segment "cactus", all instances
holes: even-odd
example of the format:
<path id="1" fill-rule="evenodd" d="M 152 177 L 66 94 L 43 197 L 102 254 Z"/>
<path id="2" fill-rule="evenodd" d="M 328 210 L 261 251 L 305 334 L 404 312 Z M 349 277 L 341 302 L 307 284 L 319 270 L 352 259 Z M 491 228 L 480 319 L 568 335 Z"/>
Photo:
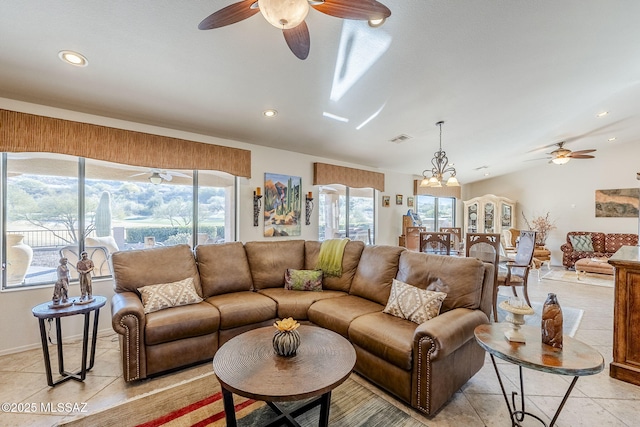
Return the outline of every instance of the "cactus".
<path id="1" fill-rule="evenodd" d="M 111 215 L 110 196 L 110 192 L 104 191 L 101 196 L 95 215 L 95 222 L 96 236 L 98 237 L 111 236 Z"/>

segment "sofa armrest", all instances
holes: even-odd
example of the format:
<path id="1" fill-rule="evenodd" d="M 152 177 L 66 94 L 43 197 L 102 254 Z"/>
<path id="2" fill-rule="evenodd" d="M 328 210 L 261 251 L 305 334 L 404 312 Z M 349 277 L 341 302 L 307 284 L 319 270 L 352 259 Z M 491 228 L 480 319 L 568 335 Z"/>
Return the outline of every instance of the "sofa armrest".
<path id="1" fill-rule="evenodd" d="M 489 320 L 484 312 L 480 310 L 473 310 L 465 308 L 457 308 L 442 314 L 424 323 L 420 324 L 414 333 L 414 348 L 416 348 L 416 353 L 423 356 L 428 354 L 431 361 L 444 358 L 456 350 L 474 337 L 474 329 L 479 325 L 489 323 Z M 425 341 L 428 345 L 425 347 Z"/>
<path id="2" fill-rule="evenodd" d="M 125 381 L 130 381 L 146 377 L 146 355 L 144 343 L 144 331 L 146 323 L 146 319 L 141 299 L 135 292 L 122 292 L 114 294 L 112 298 L 111 310 L 112 314 L 112 326 L 115 332 L 121 335 L 121 350 L 123 361 L 123 374 Z"/>
<path id="3" fill-rule="evenodd" d="M 573 246 L 569 243 L 563 243 L 560 248 L 563 253 L 570 253 L 574 251 Z"/>

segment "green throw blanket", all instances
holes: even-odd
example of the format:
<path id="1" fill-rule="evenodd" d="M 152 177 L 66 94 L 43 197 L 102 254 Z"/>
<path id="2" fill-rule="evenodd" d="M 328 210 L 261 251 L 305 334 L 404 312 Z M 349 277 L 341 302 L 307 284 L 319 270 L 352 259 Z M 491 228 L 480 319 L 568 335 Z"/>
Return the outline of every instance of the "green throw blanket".
<path id="1" fill-rule="evenodd" d="M 345 247 L 350 239 L 347 238 L 343 239 L 331 239 L 323 241 L 320 248 L 319 256 L 317 261 L 316 268 L 322 270 L 325 275 L 338 277 L 342 275 L 342 261 Z"/>

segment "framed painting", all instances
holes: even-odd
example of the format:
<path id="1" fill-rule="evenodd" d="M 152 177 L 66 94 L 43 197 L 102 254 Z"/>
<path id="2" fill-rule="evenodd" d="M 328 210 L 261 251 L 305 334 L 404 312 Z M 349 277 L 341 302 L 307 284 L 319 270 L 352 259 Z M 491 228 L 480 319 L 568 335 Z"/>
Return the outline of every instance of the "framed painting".
<path id="1" fill-rule="evenodd" d="M 264 237 L 292 236 L 301 236 L 301 231 L 302 198 L 301 177 L 293 176 L 272 173 L 265 173 L 264 192 L 263 202 L 264 208 Z"/>
<path id="2" fill-rule="evenodd" d="M 382 199 L 382 206 L 385 207 L 389 207 L 390 205 L 390 196 L 383 196 Z"/>
<path id="3" fill-rule="evenodd" d="M 638 218 L 639 214 L 640 188 L 629 188 L 625 189 L 595 190 L 595 217 L 629 217 Z"/>
<path id="4" fill-rule="evenodd" d="M 407 206 L 410 207 L 414 207 L 414 197 L 412 196 L 408 196 L 407 199 Z"/>
<path id="5" fill-rule="evenodd" d="M 397 194 L 396 197 L 396 205 L 402 205 L 403 203 L 403 195 L 399 194 Z"/>

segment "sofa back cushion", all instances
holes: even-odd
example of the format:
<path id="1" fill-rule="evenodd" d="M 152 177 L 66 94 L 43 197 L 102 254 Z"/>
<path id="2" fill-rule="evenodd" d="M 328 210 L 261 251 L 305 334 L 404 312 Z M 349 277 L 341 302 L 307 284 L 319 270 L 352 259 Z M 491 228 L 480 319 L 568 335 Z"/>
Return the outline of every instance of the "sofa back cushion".
<path id="1" fill-rule="evenodd" d="M 116 292 L 136 292 L 139 287 L 151 285 L 176 282 L 188 278 L 193 278 L 193 283 L 197 293 L 202 297 L 202 289 L 194 255 L 190 247 L 185 244 L 179 245 L 137 250 L 115 252 L 112 256 L 113 274 Z"/>
<path id="2" fill-rule="evenodd" d="M 388 301 L 393 280 L 396 276 L 398 269 L 400 254 L 407 250 L 402 247 L 379 245 L 381 246 L 366 246 L 363 251 L 355 273 L 349 293 L 353 295 L 361 297 L 385 306 Z"/>
<path id="3" fill-rule="evenodd" d="M 232 292 L 250 291 L 253 286 L 252 281 L 252 277 L 244 246 L 241 242 L 228 242 L 230 243 L 198 245 L 195 250 L 196 256 L 204 298 Z"/>
<path id="4" fill-rule="evenodd" d="M 289 240 L 287 241 L 276 241 L 270 242 L 262 241 L 246 242 L 245 249 L 253 281 L 253 285 L 255 290 L 278 287 L 284 287 L 284 277 L 287 269 L 304 269 L 304 252 L 305 240 Z"/>
<path id="5" fill-rule="evenodd" d="M 481 303 L 485 268 L 483 263 L 475 258 L 440 256 L 416 252 L 406 251 L 400 255 L 397 279 L 422 289 L 427 289 L 431 285 L 430 290 L 444 292 L 448 294 L 443 303 L 440 312 L 445 312 L 455 308 L 480 309 Z"/>
<path id="6" fill-rule="evenodd" d="M 638 234 L 616 233 L 611 233 L 605 235 L 605 253 L 614 253 L 623 246 L 638 246 Z"/>
<path id="7" fill-rule="evenodd" d="M 325 275 L 323 282 L 323 289 L 349 292 L 362 252 L 365 246 L 363 241 L 349 241 L 345 247 L 342 262 L 342 275 L 338 277 Z M 305 241 L 305 269 L 315 269 L 320 250 L 321 242 L 317 241 Z"/>
<path id="8" fill-rule="evenodd" d="M 566 242 L 573 247 L 570 236 L 591 235 L 591 239 L 594 252 L 598 252 L 602 253 L 605 252 L 605 234 L 598 232 L 587 232 L 579 231 L 577 232 L 571 232 L 567 233 Z M 574 247 L 573 249 L 575 252 L 576 250 Z"/>

